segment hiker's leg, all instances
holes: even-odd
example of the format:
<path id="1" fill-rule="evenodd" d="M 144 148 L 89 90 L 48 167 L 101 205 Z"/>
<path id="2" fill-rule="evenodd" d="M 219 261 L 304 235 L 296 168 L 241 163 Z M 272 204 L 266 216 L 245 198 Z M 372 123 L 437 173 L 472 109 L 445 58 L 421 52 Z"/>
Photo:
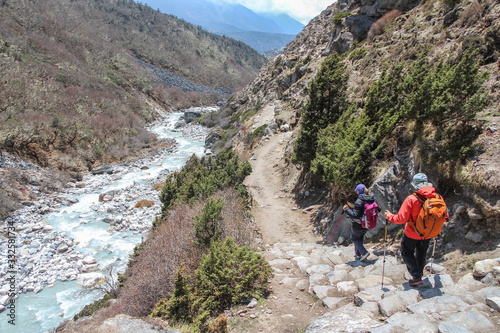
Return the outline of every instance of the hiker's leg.
<path id="1" fill-rule="evenodd" d="M 415 251 L 416 245 L 418 241 L 408 237 L 404 233 L 401 243 L 401 250 L 404 261 L 410 274 L 415 278 L 419 278 L 422 276 L 420 270 L 417 260 L 415 256 Z"/>
<path id="2" fill-rule="evenodd" d="M 425 239 L 427 240 L 418 240 L 416 244 L 416 259 L 419 269 L 421 276 L 423 276 L 423 271 L 427 262 L 426 257 L 427 252 L 430 241 L 430 239 Z"/>
<path id="3" fill-rule="evenodd" d="M 357 223 L 353 222 L 351 225 L 351 239 L 355 247 L 355 252 L 356 256 L 361 256 L 367 253 L 368 252 L 363 245 L 363 240 L 365 232 L 366 234 L 366 229 L 361 227 L 361 225 Z"/>

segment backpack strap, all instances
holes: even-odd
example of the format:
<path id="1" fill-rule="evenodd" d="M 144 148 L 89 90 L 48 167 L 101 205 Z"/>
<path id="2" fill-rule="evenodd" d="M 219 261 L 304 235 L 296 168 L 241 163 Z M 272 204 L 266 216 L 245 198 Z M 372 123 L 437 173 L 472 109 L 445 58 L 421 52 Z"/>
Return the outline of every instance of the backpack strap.
<path id="1" fill-rule="evenodd" d="M 423 197 L 423 196 L 416 192 L 414 192 L 413 195 L 417 198 L 420 203 L 420 208 L 421 206 L 422 208 L 425 201 L 427 199 Z M 410 213 L 410 220 L 413 222 L 417 222 L 413 220 L 413 217 Z"/>

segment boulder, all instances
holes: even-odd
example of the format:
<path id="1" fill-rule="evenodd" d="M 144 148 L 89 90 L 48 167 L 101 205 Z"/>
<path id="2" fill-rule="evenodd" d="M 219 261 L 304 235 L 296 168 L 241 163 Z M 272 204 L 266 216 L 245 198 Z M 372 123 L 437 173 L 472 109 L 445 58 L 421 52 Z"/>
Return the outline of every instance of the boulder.
<path id="1" fill-rule="evenodd" d="M 376 328 L 369 330 L 370 333 L 391 333 L 395 332 L 416 333 L 434 333 L 437 331 L 436 326 L 433 322 L 432 318 L 426 315 L 420 314 L 409 314 L 402 312 L 395 314 L 388 319 L 386 325 L 380 326 Z"/>
<path id="2" fill-rule="evenodd" d="M 313 287 L 313 291 L 316 296 L 320 299 L 322 300 L 328 297 L 333 297 L 335 293 L 335 288 L 331 286 L 322 286 L 318 285 Z"/>
<path id="3" fill-rule="evenodd" d="M 481 243 L 483 238 L 483 235 L 479 233 L 475 233 L 471 231 L 469 231 L 466 235 L 465 237 L 466 239 L 467 240 L 474 243 Z"/>
<path id="4" fill-rule="evenodd" d="M 212 148 L 215 144 L 215 143 L 219 142 L 222 138 L 222 136 L 216 130 L 212 130 L 207 136 L 205 140 L 205 147 L 208 149 Z"/>
<path id="5" fill-rule="evenodd" d="M 393 315 L 398 312 L 403 312 L 407 306 L 412 304 L 417 303 L 419 292 L 416 290 L 408 290 L 410 291 L 401 292 L 401 291 L 391 296 L 381 299 L 378 303 L 379 309 L 381 314 L 386 317 L 389 317 Z"/>
<path id="6" fill-rule="evenodd" d="M 445 267 L 438 264 L 434 263 L 431 265 L 431 263 L 428 263 L 424 268 L 424 270 L 429 272 L 432 274 L 446 274 L 446 269 Z M 432 270 L 431 272 L 431 267 L 432 265 Z"/>
<path id="7" fill-rule="evenodd" d="M 438 324 L 438 328 L 440 333 L 469 333 L 470 331 L 466 328 L 465 327 L 456 325 L 449 322 L 442 322 Z"/>
<path id="8" fill-rule="evenodd" d="M 349 296 L 359 292 L 358 285 L 353 281 L 343 281 L 336 284 L 337 289 L 339 293 L 345 296 Z"/>
<path id="9" fill-rule="evenodd" d="M 324 275 L 332 271 L 334 269 L 329 265 L 324 265 L 326 264 L 322 265 L 313 265 L 309 267 L 306 269 L 306 273 L 309 275 L 318 274 L 322 274 Z"/>
<path id="10" fill-rule="evenodd" d="M 329 332 L 333 333 L 348 332 L 364 332 L 381 325 L 381 323 L 373 319 L 371 313 L 363 309 L 349 305 L 328 313 L 327 313 L 313 321 L 307 328 L 305 332 L 308 333 L 320 333 Z"/>
<path id="11" fill-rule="evenodd" d="M 200 117 L 202 116 L 202 113 L 197 111 L 192 111 L 192 110 L 190 111 L 185 111 L 184 114 L 184 120 L 186 124 L 188 124 Z"/>
<path id="12" fill-rule="evenodd" d="M 368 288 L 372 287 L 381 286 L 382 280 L 382 276 L 380 275 L 369 275 L 364 278 L 356 280 L 356 282 L 359 286 L 359 290 L 362 291 Z M 384 284 L 389 285 L 393 284 L 393 280 L 390 278 L 384 276 Z"/>
<path id="13" fill-rule="evenodd" d="M 486 276 L 489 273 L 493 273 L 495 267 L 496 267 L 500 266 L 500 259 L 487 259 L 485 260 L 479 261 L 475 263 L 474 267 L 473 272 L 474 277 L 478 278 L 482 278 Z"/>
<path id="14" fill-rule="evenodd" d="M 367 34 L 375 20 L 374 18 L 368 16 L 356 15 L 352 15 L 345 18 L 344 23 L 348 28 L 353 35 L 354 39 L 358 40 L 362 40 L 366 39 Z"/>
<path id="15" fill-rule="evenodd" d="M 457 296 L 441 296 L 423 300 L 420 302 L 408 306 L 407 309 L 409 312 L 417 314 L 426 314 L 431 315 L 434 313 L 438 313 L 443 316 L 455 313 L 461 311 L 466 311 L 471 307 Z"/>
<path id="16" fill-rule="evenodd" d="M 475 280 L 475 279 L 472 273 L 468 273 L 461 278 L 459 280 L 456 284 L 457 290 L 462 292 L 467 291 L 476 291 L 481 289 L 484 288 L 484 284 L 483 284 L 479 281 Z"/>
<path id="17" fill-rule="evenodd" d="M 485 299 L 489 297 L 500 297 L 500 287 L 487 287 L 485 288 L 484 288 L 474 292 L 474 294 L 479 296 Z"/>
<path id="18" fill-rule="evenodd" d="M 453 314 L 447 319 L 446 323 L 450 323 L 459 326 L 464 327 L 473 332 L 487 332 L 491 330 L 494 326 L 490 321 L 487 314 L 473 309 L 469 311 L 461 311 Z"/>
<path id="19" fill-rule="evenodd" d="M 500 297 L 498 296 L 495 296 L 491 297 L 487 297 L 486 300 L 486 304 L 498 312 L 500 312 Z"/>
<path id="20" fill-rule="evenodd" d="M 324 305 L 330 309 L 335 309 L 339 303 L 343 301 L 346 298 L 340 297 L 327 297 L 322 300 L 322 301 Z"/>
<path id="21" fill-rule="evenodd" d="M 152 323 L 142 319 L 136 318 L 123 314 L 116 315 L 118 316 L 107 319 L 95 329 L 99 332 L 116 333 L 155 333 L 159 332 L 170 333 L 179 333 L 181 332 L 169 329 L 164 329 L 160 326 L 153 325 Z"/>
<path id="22" fill-rule="evenodd" d="M 332 285 L 345 280 L 348 274 L 349 274 L 348 271 L 344 270 L 338 270 L 337 268 L 337 270 L 330 272 L 326 275 Z"/>
<path id="23" fill-rule="evenodd" d="M 95 168 L 91 170 L 91 174 L 96 175 L 107 174 L 111 174 L 115 171 L 114 170 L 113 166 L 107 165 L 103 165 L 105 166 L 100 166 Z"/>

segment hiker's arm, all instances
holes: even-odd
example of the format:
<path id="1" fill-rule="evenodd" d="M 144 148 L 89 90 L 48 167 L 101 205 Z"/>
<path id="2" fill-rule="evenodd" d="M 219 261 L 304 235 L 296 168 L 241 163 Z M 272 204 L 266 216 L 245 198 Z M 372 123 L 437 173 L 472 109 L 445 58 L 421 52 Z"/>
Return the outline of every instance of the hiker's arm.
<path id="1" fill-rule="evenodd" d="M 348 206 L 345 210 L 346 213 L 352 218 L 361 218 L 363 215 L 363 204 L 362 200 L 357 199 L 352 210 Z"/>
<path id="2" fill-rule="evenodd" d="M 395 224 L 403 224 L 410 220 L 411 212 L 411 205 L 410 207 L 411 198 L 407 197 L 403 203 L 398 213 L 399 214 L 392 214 L 391 212 L 387 211 L 386 210 L 385 218 L 389 221 Z"/>

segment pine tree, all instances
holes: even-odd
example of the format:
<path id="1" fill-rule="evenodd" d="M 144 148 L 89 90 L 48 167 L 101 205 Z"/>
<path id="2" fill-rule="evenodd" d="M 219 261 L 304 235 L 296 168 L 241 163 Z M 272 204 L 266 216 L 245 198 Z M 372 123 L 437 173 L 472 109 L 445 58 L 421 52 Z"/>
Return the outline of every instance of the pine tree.
<path id="1" fill-rule="evenodd" d="M 303 118 L 302 127 L 297 139 L 295 146 L 295 153 L 293 157 L 294 163 L 301 161 L 308 164 L 313 160 L 315 156 L 319 132 L 337 120 L 348 107 L 346 95 L 346 91 L 349 75 L 344 73 L 344 67 L 342 63 L 341 57 L 335 53 L 325 59 L 318 74 L 311 84 L 308 95 L 309 99 L 305 107 Z"/>

